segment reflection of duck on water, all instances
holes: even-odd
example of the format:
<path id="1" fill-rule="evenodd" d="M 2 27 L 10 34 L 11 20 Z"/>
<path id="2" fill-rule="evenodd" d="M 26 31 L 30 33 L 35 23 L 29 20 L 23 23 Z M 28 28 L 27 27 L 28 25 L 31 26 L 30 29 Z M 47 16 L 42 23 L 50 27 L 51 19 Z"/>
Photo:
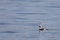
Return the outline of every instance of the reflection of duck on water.
<path id="1" fill-rule="evenodd" d="M 46 30 L 48 29 L 46 29 L 40 25 L 39 28 L 39 30 L 43 31 Z"/>

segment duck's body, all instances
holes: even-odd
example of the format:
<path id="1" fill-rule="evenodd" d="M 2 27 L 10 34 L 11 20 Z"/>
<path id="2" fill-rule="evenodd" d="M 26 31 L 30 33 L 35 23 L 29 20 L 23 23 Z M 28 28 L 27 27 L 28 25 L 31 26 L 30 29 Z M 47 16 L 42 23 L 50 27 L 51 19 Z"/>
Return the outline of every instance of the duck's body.
<path id="1" fill-rule="evenodd" d="M 39 26 L 39 30 L 43 31 L 46 30 L 48 29 L 46 29 L 41 26 Z"/>
<path id="2" fill-rule="evenodd" d="M 47 30 L 43 28 L 38 29 L 44 31 L 42 30 Z"/>

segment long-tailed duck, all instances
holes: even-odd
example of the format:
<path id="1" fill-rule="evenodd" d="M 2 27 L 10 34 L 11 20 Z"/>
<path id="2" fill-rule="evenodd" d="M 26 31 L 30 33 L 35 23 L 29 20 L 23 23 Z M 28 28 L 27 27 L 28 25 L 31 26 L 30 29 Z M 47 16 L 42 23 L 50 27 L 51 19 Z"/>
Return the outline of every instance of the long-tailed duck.
<path id="1" fill-rule="evenodd" d="M 40 25 L 39 28 L 39 30 L 43 31 L 46 30 L 48 29 L 46 29 Z"/>

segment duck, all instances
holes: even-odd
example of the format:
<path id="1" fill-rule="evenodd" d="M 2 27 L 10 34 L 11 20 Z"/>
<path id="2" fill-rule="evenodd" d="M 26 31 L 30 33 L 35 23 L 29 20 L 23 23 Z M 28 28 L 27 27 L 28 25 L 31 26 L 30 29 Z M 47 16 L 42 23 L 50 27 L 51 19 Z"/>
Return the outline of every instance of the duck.
<path id="1" fill-rule="evenodd" d="M 40 32 L 41 31 L 48 30 L 46 29 L 40 25 L 39 28 Z"/>

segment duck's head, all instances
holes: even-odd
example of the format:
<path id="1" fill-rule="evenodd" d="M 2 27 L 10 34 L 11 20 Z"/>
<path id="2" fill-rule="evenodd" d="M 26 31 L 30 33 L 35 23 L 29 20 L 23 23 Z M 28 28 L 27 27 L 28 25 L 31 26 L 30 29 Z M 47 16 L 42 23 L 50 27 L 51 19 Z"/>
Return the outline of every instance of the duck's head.
<path id="1" fill-rule="evenodd" d="M 39 27 L 41 28 L 43 26 L 40 25 Z"/>

